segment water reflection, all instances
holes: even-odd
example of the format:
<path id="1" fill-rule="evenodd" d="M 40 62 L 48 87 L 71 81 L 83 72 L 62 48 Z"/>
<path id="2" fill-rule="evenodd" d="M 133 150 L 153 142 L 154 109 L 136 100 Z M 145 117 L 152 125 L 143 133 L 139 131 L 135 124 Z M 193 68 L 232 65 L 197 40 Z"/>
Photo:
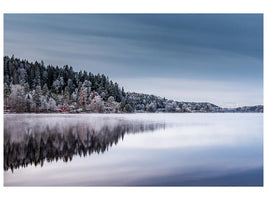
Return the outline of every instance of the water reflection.
<path id="1" fill-rule="evenodd" d="M 263 186 L 263 114 L 214 113 L 206 114 L 162 114 L 156 113 L 154 114 L 44 114 L 9 114 L 4 116 L 5 145 L 4 150 L 4 186 L 10 186 L 219 186 Z"/>
<path id="2" fill-rule="evenodd" d="M 39 165 L 43 166 L 45 161 L 52 162 L 52 161 L 61 159 L 65 162 L 71 161 L 74 155 L 85 156 L 89 155 L 95 152 L 102 153 L 108 150 L 112 146 L 117 144 L 120 139 L 123 139 L 125 134 L 130 134 L 141 133 L 145 131 L 152 131 L 166 127 L 164 123 L 146 123 L 138 121 L 130 121 L 119 119 L 97 118 L 93 121 L 89 119 L 77 120 L 77 118 L 74 122 L 73 118 L 65 118 L 61 121 L 51 119 L 47 121 L 42 121 L 42 118 L 32 119 L 30 117 L 23 120 L 17 120 L 10 121 L 5 118 L 4 139 L 4 170 L 12 170 L 22 167 L 26 167 L 30 164 L 35 166 Z"/>

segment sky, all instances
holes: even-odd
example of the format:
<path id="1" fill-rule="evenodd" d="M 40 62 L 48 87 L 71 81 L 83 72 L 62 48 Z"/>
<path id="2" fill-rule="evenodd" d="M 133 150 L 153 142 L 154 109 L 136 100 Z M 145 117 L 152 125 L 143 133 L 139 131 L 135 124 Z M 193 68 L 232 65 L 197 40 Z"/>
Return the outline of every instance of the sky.
<path id="1" fill-rule="evenodd" d="M 4 14 L 4 55 L 13 56 L 31 61 L 44 61 L 45 65 L 51 64 L 61 66 L 68 65 L 73 67 L 76 71 L 85 70 L 95 73 L 105 74 L 112 80 L 118 82 L 120 86 L 124 86 L 125 90 L 157 95 L 178 101 L 209 102 L 224 107 L 232 107 L 263 104 L 263 14 L 257 14 Z"/>

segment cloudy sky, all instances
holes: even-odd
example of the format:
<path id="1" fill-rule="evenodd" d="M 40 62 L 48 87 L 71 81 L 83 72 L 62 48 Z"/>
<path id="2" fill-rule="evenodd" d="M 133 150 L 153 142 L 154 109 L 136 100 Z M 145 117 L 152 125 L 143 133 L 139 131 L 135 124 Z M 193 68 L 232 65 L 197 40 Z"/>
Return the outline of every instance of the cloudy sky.
<path id="1" fill-rule="evenodd" d="M 61 66 L 68 64 L 76 70 L 86 70 L 95 73 L 104 73 L 112 80 L 116 81 L 128 91 L 134 91 L 162 96 L 180 101 L 187 101 L 210 102 L 225 107 L 233 107 L 247 105 L 263 104 L 263 15 L 257 14 L 220 15 L 186 14 L 137 14 L 133 15 L 121 14 L 98 15 L 94 14 L 39 15 L 33 14 L 4 14 L 4 54 L 9 56 L 13 55 L 30 61 L 43 60 L 46 65 L 50 64 Z"/>

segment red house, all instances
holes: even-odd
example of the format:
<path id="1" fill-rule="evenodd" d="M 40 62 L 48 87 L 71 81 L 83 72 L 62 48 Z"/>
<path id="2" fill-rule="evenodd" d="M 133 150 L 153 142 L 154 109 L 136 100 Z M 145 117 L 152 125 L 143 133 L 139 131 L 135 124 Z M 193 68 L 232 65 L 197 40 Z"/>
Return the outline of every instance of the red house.
<path id="1" fill-rule="evenodd" d="M 67 111 L 67 108 L 65 107 L 60 107 L 59 109 L 62 111 Z"/>

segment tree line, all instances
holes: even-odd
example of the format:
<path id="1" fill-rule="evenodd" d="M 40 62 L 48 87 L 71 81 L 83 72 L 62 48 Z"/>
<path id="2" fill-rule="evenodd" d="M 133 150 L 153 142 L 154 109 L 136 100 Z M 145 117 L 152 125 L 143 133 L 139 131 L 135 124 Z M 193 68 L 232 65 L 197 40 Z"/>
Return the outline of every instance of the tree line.
<path id="1" fill-rule="evenodd" d="M 99 74 L 95 75 L 90 72 L 84 71 L 75 72 L 71 66 L 66 65 L 61 68 L 60 67 L 51 65 L 45 66 L 43 61 L 34 63 L 12 57 L 4 56 L 4 89 L 5 105 L 9 107 L 12 111 L 21 112 L 31 112 L 54 111 L 59 107 L 74 108 L 80 108 L 94 112 L 99 112 L 104 111 L 104 102 L 108 101 L 115 104 L 122 102 L 125 98 L 126 94 L 123 87 L 119 87 L 118 83 L 114 82 L 104 75 Z M 125 109 L 122 106 L 117 108 L 117 111 Z"/>
<path id="2" fill-rule="evenodd" d="M 6 111 L 17 112 L 52 112 L 59 111 L 63 108 L 70 112 L 99 112 L 112 113 L 125 112 L 129 113 L 134 112 L 263 112 L 263 106 L 243 107 L 231 109 L 223 108 L 213 104 L 205 102 L 201 103 L 191 102 L 180 102 L 163 98 L 158 96 L 131 92 L 125 92 L 123 87 L 120 87 L 117 82 L 113 82 L 109 77 L 103 74 L 99 74 L 95 75 L 91 72 L 83 71 L 75 72 L 71 66 L 65 65 L 61 67 L 50 65 L 45 66 L 43 61 L 39 62 L 31 62 L 17 58 L 5 56 L 4 59 L 4 105 Z"/>

